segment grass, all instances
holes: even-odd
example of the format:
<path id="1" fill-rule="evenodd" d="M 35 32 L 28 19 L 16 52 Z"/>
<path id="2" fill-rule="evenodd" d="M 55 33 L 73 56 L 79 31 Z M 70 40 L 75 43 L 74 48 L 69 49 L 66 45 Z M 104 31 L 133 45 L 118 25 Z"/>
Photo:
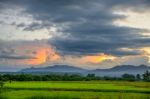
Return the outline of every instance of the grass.
<path id="1" fill-rule="evenodd" d="M 146 82 L 131 82 L 103 81 L 80 81 L 72 82 L 68 81 L 64 82 L 57 82 L 51 81 L 53 82 L 16 82 L 8 83 L 8 81 L 5 85 L 5 89 L 2 89 L 2 91 L 0 91 L 0 99 L 150 99 L 150 83 Z"/>
<path id="2" fill-rule="evenodd" d="M 142 82 L 119 82 L 113 81 L 115 82 L 111 81 L 112 82 L 108 81 L 83 81 L 79 82 L 14 82 L 10 84 L 11 83 L 8 83 L 4 86 L 11 89 L 15 89 L 18 90 L 16 89 L 25 90 L 23 89 L 30 90 L 51 90 L 60 91 L 58 90 L 65 91 L 92 91 L 101 92 L 105 91 L 112 92 L 129 92 L 150 93 L 150 83 Z"/>
<path id="3" fill-rule="evenodd" d="M 149 94 L 133 93 L 127 93 L 111 92 L 78 92 L 70 91 L 72 92 L 68 91 L 40 91 L 34 90 L 36 91 L 26 90 L 16 90 L 18 91 L 13 91 L 2 93 L 1 92 L 1 96 L 5 96 L 7 98 L 5 99 L 146 99 L 150 99 L 150 98 Z M 2 98 L 3 99 L 4 99 L 6 98 Z"/>

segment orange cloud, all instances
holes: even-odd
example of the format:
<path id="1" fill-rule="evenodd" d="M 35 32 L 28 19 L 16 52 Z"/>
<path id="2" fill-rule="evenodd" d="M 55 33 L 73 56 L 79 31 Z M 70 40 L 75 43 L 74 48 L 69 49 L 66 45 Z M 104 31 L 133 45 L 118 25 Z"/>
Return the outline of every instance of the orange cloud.
<path id="1" fill-rule="evenodd" d="M 82 61 L 85 62 L 92 63 L 96 64 L 102 62 L 106 60 L 111 60 L 115 59 L 115 57 L 111 55 L 99 54 L 97 55 L 86 56 L 82 57 Z"/>
<path id="2" fill-rule="evenodd" d="M 23 64 L 32 65 L 38 65 L 43 64 L 47 62 L 52 62 L 58 60 L 60 58 L 59 54 L 56 53 L 52 47 L 45 43 L 40 43 L 42 44 L 38 43 L 32 43 L 28 44 L 25 44 L 21 45 L 16 48 L 17 54 L 22 55 L 22 56 L 25 55 L 35 57 L 32 59 L 21 60 L 19 63 Z"/>
<path id="3" fill-rule="evenodd" d="M 51 48 L 39 48 L 36 52 L 35 56 L 33 56 L 37 59 L 32 59 L 27 62 L 29 64 L 36 65 L 43 64 L 47 62 L 50 62 L 58 60 L 60 57 L 59 55 L 54 52 Z"/>
<path id="4" fill-rule="evenodd" d="M 45 49 L 43 48 L 44 49 L 39 49 L 36 53 L 35 57 L 34 55 L 35 59 L 32 59 L 28 61 L 28 64 L 38 65 L 39 64 L 45 63 L 47 59 L 47 55 Z"/>

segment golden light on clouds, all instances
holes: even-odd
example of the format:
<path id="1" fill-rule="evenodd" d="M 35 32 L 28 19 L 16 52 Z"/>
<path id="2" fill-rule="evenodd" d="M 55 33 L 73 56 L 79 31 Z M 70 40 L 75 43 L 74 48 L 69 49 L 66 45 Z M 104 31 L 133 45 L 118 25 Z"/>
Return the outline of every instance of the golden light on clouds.
<path id="1" fill-rule="evenodd" d="M 140 49 L 143 53 L 145 55 L 149 58 L 149 64 L 150 62 L 150 47 L 144 47 Z"/>
<path id="2" fill-rule="evenodd" d="M 44 43 L 43 44 L 37 43 L 38 44 L 34 43 L 30 43 L 32 44 L 27 44 L 18 46 L 16 49 L 16 50 L 18 54 L 23 56 L 24 55 L 30 56 L 35 58 L 31 59 L 21 60 L 19 63 L 21 62 L 22 64 L 33 65 L 38 65 L 43 64 L 47 62 L 52 62 L 58 60 L 60 58 L 59 54 L 57 54 L 53 48 L 49 45 Z"/>
<path id="3" fill-rule="evenodd" d="M 86 56 L 82 57 L 83 62 L 91 63 L 96 64 L 100 63 L 106 60 L 111 60 L 115 59 L 115 57 L 111 55 L 101 54 L 96 55 Z"/>
<path id="4" fill-rule="evenodd" d="M 54 52 L 52 52 L 54 51 L 48 48 L 40 48 L 42 49 L 38 49 L 36 52 L 34 57 L 36 58 L 34 59 L 28 60 L 27 63 L 29 64 L 36 65 L 43 64 L 47 62 L 50 62 L 58 60 L 60 57 L 59 55 Z"/>
<path id="5" fill-rule="evenodd" d="M 28 64 L 31 64 L 36 65 L 41 64 L 46 62 L 47 57 L 45 49 L 41 49 L 37 51 L 35 57 L 34 55 L 35 59 L 32 59 L 28 61 Z"/>
<path id="6" fill-rule="evenodd" d="M 82 55 L 78 56 L 70 55 L 66 55 L 59 60 L 59 64 L 65 64 L 73 66 L 77 66 L 77 67 L 89 69 L 96 68 L 101 65 L 105 62 L 108 61 L 113 61 L 113 62 L 118 58 L 114 56 L 101 53 L 98 54 L 92 55 Z M 109 62 L 107 66 L 110 65 Z"/>
<path id="7" fill-rule="evenodd" d="M 142 50 L 149 55 L 150 55 L 150 47 L 145 47 L 140 49 Z"/>

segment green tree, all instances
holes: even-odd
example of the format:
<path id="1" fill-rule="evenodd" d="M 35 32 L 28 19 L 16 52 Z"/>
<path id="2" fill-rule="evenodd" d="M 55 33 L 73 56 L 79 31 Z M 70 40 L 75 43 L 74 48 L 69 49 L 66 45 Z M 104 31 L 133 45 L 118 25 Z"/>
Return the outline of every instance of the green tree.
<path id="1" fill-rule="evenodd" d="M 148 71 L 146 71 L 143 75 L 143 80 L 146 81 L 150 81 L 150 72 Z"/>
<path id="2" fill-rule="evenodd" d="M 135 76 L 131 74 L 123 74 L 122 77 L 123 80 L 131 81 L 135 81 Z"/>
<path id="3" fill-rule="evenodd" d="M 95 76 L 95 74 L 88 74 L 87 77 L 92 78 L 96 77 Z"/>
<path id="4" fill-rule="evenodd" d="M 86 79 L 87 80 L 94 80 L 96 78 L 95 75 L 96 74 L 87 74 Z"/>

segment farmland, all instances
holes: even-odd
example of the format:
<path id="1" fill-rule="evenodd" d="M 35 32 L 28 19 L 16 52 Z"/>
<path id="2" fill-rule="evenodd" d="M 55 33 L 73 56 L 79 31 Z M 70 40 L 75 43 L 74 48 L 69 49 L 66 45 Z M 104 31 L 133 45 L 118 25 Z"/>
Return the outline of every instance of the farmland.
<path id="1" fill-rule="evenodd" d="M 0 99 L 150 99 L 150 83 L 146 82 L 137 82 L 117 81 L 26 81 L 18 82 L 14 81 L 16 82 L 5 82 L 4 88 L 1 89 L 0 94 Z"/>

